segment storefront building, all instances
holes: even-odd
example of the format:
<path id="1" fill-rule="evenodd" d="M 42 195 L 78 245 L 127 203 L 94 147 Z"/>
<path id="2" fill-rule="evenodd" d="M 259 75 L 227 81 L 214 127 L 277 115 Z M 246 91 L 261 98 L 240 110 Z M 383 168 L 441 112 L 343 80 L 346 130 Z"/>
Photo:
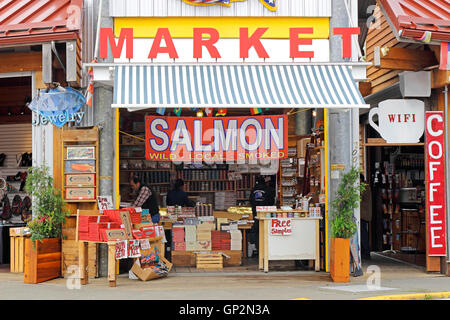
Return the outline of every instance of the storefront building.
<path id="1" fill-rule="evenodd" d="M 365 101 L 371 105 L 369 112 L 361 115 L 361 123 L 362 169 L 370 188 L 365 196 L 362 237 L 364 255 L 371 251 L 425 267 L 427 271 L 447 273 L 447 240 L 446 221 L 448 221 L 446 205 L 445 166 L 443 158 L 447 157 L 445 151 L 445 118 L 448 113 L 447 92 L 449 70 L 445 63 L 448 53 L 441 49 L 447 46 L 450 34 L 443 26 L 448 25 L 449 15 L 446 4 L 438 1 L 432 4 L 432 12 L 419 5 L 412 11 L 402 6 L 395 0 L 380 1 L 374 12 L 375 21 L 371 25 L 365 42 L 367 61 L 374 63 L 366 69 L 369 81 L 360 85 Z M 434 131 L 440 127 L 439 135 Z"/>
<path id="2" fill-rule="evenodd" d="M 28 168 L 33 166 L 47 165 L 52 173 L 54 168 L 54 133 L 59 129 L 46 118 L 34 111 L 30 110 L 29 106 L 33 99 L 57 82 L 62 86 L 77 88 L 81 87 L 81 33 L 82 1 L 74 0 L 65 2 L 57 1 L 48 1 L 44 3 L 37 1 L 5 1 L 0 7 L 0 96 L 0 150 L 2 160 L 0 166 L 1 191 L 0 248 L 0 265 L 11 263 L 11 272 L 23 272 L 23 264 L 13 266 L 14 261 L 10 261 L 10 251 L 9 232 L 11 228 L 24 226 L 31 218 L 31 200 L 24 188 Z M 69 125 L 76 125 L 73 120 Z"/>
<path id="3" fill-rule="evenodd" d="M 294 207 L 303 199 L 297 195 L 310 195 L 309 203 L 299 209 L 295 216 L 308 216 L 317 223 L 296 222 L 296 236 L 289 238 L 296 243 L 284 243 L 271 233 L 284 228 L 262 229 L 260 242 L 269 243 L 267 254 L 260 254 L 259 267 L 267 271 L 269 260 L 316 260 L 315 270 L 329 271 L 327 206 L 329 171 L 327 161 L 327 117 L 317 119 L 307 135 L 296 135 L 296 115 L 308 109 L 366 108 L 355 82 L 365 78 L 365 64 L 356 62 L 330 63 L 330 33 L 341 34 L 346 31 L 330 28 L 331 1 L 308 2 L 284 1 L 269 10 L 259 1 L 236 2 L 229 5 L 196 6 L 188 1 L 171 0 L 161 4 L 142 2 L 132 8 L 123 1 L 110 1 L 109 12 L 112 19 L 99 33 L 99 60 L 95 63 L 85 64 L 85 68 L 93 68 L 94 83 L 112 87 L 112 104 L 114 123 L 114 186 L 113 199 L 115 207 L 132 203 L 137 195 L 130 193 L 130 176 L 136 175 L 158 194 L 160 206 L 166 207 L 166 196 L 175 179 L 182 178 L 190 198 L 211 212 L 218 224 L 228 228 L 237 222 L 244 238 L 256 219 L 252 214 L 237 207 L 249 207 L 249 197 L 257 175 L 267 176 L 276 194 L 273 205 Z M 171 251 L 167 251 L 175 265 L 194 265 L 191 244 L 186 234 L 185 241 L 173 241 Z M 241 263 L 241 255 L 246 258 L 248 249 L 245 241 L 236 254 L 229 250 L 231 265 Z M 358 56 L 350 50 L 354 45 L 350 34 L 356 30 L 348 30 L 342 55 L 350 58 Z M 169 218 L 172 214 L 169 207 L 161 220 L 173 236 L 177 223 Z M 279 209 L 278 218 L 284 218 L 283 213 Z"/>

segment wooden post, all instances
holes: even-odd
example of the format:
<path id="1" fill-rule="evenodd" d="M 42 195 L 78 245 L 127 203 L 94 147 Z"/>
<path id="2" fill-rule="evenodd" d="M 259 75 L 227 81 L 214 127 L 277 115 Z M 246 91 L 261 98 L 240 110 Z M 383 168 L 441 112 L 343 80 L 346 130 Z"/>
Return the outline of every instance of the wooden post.
<path id="1" fill-rule="evenodd" d="M 115 256 L 116 246 L 115 242 L 108 242 L 108 274 L 109 286 L 112 287 L 116 287 L 116 261 Z"/>
<path id="2" fill-rule="evenodd" d="M 268 251 L 268 226 L 269 220 L 263 220 L 264 222 L 264 272 L 266 272 L 266 274 L 269 270 Z"/>
<path id="3" fill-rule="evenodd" d="M 264 249 L 264 220 L 260 219 L 259 219 L 258 223 L 259 223 L 259 265 L 259 269 L 261 270 L 263 269 Z"/>
<path id="4" fill-rule="evenodd" d="M 319 219 L 316 220 L 315 229 L 315 235 L 316 247 L 315 266 L 315 272 L 320 271 L 320 226 Z"/>
<path id="5" fill-rule="evenodd" d="M 88 284 L 88 259 L 89 261 L 88 252 L 88 243 L 80 240 L 79 245 L 79 260 L 80 278 L 80 282 L 83 286 L 84 285 Z"/>

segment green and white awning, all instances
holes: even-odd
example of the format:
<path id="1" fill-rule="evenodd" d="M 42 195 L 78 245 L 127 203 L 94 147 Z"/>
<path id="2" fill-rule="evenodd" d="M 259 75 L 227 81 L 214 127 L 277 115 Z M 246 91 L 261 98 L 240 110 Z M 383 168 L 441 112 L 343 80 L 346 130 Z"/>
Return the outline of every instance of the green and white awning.
<path id="1" fill-rule="evenodd" d="M 341 65 L 212 65 L 124 65 L 115 67 L 115 78 L 113 107 L 133 108 L 175 108 L 184 107 L 207 108 L 365 108 L 370 107 L 364 101 L 354 80 L 349 66 Z"/>

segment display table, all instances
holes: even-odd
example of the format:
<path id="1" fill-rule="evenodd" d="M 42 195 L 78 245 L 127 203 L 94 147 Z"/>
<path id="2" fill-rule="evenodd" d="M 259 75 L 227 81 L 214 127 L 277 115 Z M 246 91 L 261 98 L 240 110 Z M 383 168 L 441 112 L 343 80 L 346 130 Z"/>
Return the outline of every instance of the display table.
<path id="1" fill-rule="evenodd" d="M 316 217 L 274 218 L 256 217 L 259 221 L 259 269 L 265 272 L 269 272 L 269 260 L 315 260 L 315 271 L 320 271 L 320 252 L 319 223 L 322 218 Z M 285 235 L 276 235 L 271 232 L 273 220 L 291 220 L 291 225 L 292 233 Z"/>
<path id="2" fill-rule="evenodd" d="M 100 242 L 80 240 L 79 243 L 79 256 L 80 278 L 81 284 L 84 285 L 88 284 L 89 280 L 88 273 L 88 263 L 89 259 L 88 252 L 88 243 L 103 244 L 108 244 L 108 279 L 110 287 L 116 287 L 116 280 L 117 276 L 116 267 L 117 260 L 115 259 L 116 249 L 116 241 Z M 161 241 L 164 237 L 156 237 L 148 239 L 150 243 L 154 246 L 158 247 L 159 252 L 164 256 L 164 245 Z"/>

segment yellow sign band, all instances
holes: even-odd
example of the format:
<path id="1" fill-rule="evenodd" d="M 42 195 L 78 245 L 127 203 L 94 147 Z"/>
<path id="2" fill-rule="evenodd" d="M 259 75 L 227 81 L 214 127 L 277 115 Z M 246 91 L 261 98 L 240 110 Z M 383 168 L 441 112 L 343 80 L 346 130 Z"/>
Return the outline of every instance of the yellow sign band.
<path id="1" fill-rule="evenodd" d="M 264 39 L 289 39 L 289 28 L 314 28 L 314 33 L 302 35 L 301 38 L 324 39 L 329 39 L 329 18 L 325 17 L 318 18 L 302 17 L 197 17 L 121 17 L 114 20 L 114 32 L 116 37 L 119 37 L 121 28 L 134 28 L 133 34 L 134 38 L 154 38 L 158 28 L 169 28 L 172 38 L 193 38 L 193 28 L 214 28 L 218 30 L 221 38 L 239 38 L 239 28 L 249 28 L 249 36 L 257 29 L 265 27 L 269 28 L 262 37 Z"/>

